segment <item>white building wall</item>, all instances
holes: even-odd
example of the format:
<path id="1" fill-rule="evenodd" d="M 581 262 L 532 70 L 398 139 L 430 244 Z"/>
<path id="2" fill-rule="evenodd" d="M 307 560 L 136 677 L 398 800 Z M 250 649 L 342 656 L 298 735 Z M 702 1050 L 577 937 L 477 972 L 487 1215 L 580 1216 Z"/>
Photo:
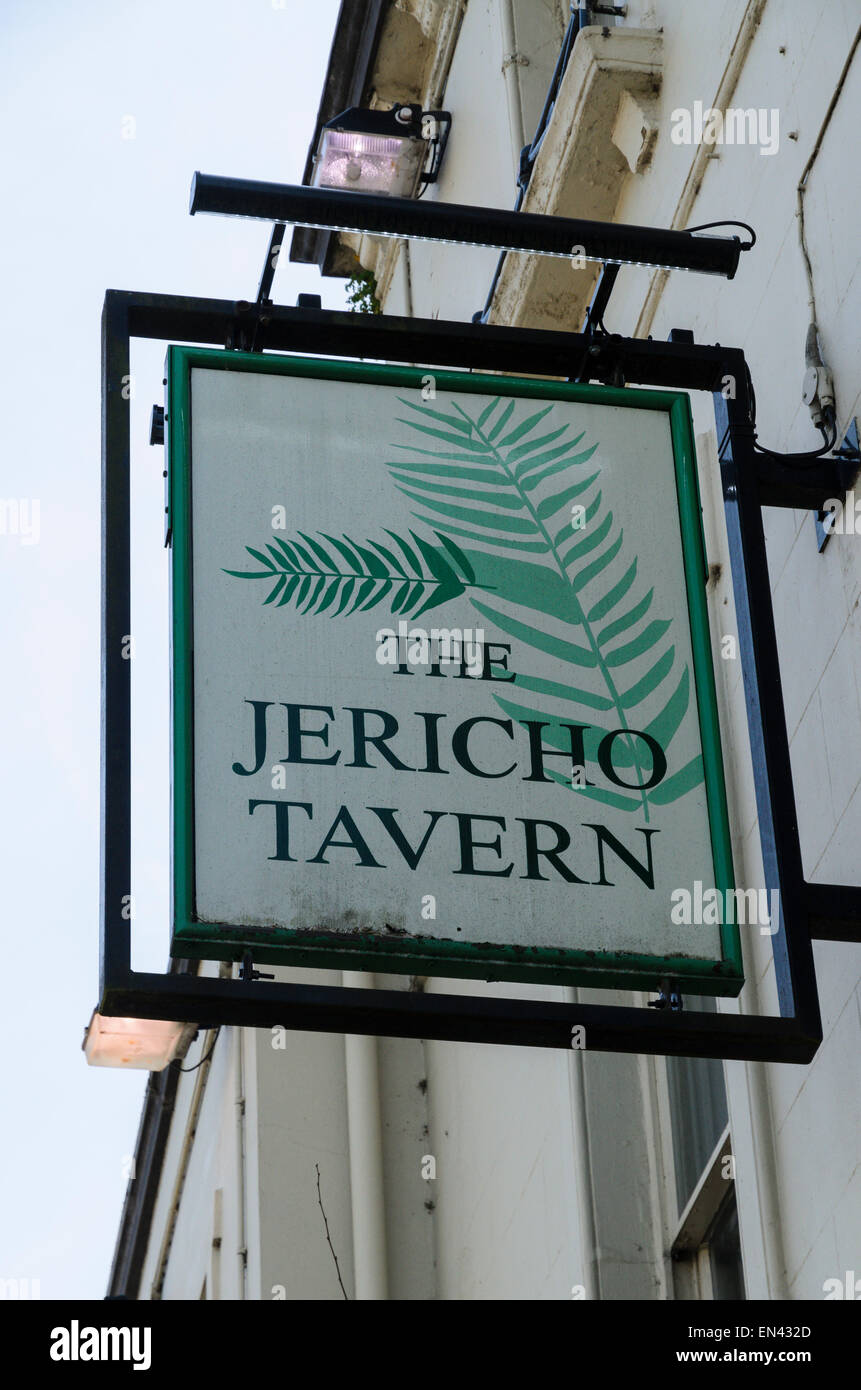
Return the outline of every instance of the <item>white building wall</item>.
<path id="1" fill-rule="evenodd" d="M 809 449 L 819 444 L 800 394 L 809 310 L 796 218 L 796 186 L 813 149 L 861 15 L 856 5 L 668 3 L 629 5 L 625 26 L 664 30 L 658 138 L 650 168 L 627 178 L 617 210 L 618 220 L 654 225 L 690 225 L 733 216 L 752 222 L 760 239 L 731 282 L 680 273 L 666 277 L 633 268 L 622 270 L 607 316 L 610 331 L 667 337 L 673 327 L 691 328 L 697 341 L 721 341 L 744 348 L 757 386 L 759 436 L 776 450 Z M 826 1039 L 811 1067 L 726 1063 L 748 1293 L 753 1297 L 821 1297 L 823 1281 L 856 1266 L 861 1248 L 859 1033 L 859 948 L 818 942 L 815 949 Z M 809 514 L 769 509 L 765 516 L 805 871 L 814 881 L 859 882 L 858 844 L 861 840 L 861 635 L 858 613 L 861 543 L 853 536 L 835 536 L 819 556 Z M 861 108 L 861 59 L 855 60 L 807 181 L 805 210 L 822 344 L 835 378 L 839 419 L 844 426 L 859 409 L 858 339 L 861 239 L 851 233 L 859 198 L 845 160 Z M 710 398 L 694 399 L 709 558 L 722 569 L 709 586 L 740 883 L 762 882 L 754 792 L 744 743 L 745 715 L 739 663 L 720 660 L 720 635 L 736 631 Z M 703 164 L 702 183 L 693 195 L 688 180 L 697 149 L 670 141 L 671 112 L 699 101 L 711 107 L 733 66 L 738 69 L 731 105 L 779 110 L 780 145 L 772 156 L 746 146 L 716 148 Z M 466 1062 L 470 1049 L 434 1044 L 436 1114 L 456 1115 L 480 1076 L 484 1105 L 476 1129 L 493 1190 L 510 1202 L 517 1185 L 519 1150 L 504 1159 L 492 1117 L 510 1094 L 510 1075 L 493 1080 L 497 1063 Z M 468 10 L 446 98 L 456 120 L 452 140 L 469 146 L 486 182 L 481 134 L 458 119 L 457 80 L 464 71 L 473 77 L 472 100 L 490 103 L 501 74 L 483 61 L 494 20 L 479 6 Z M 649 1168 L 641 1145 L 621 1158 L 616 1170 L 592 1166 L 599 1227 L 612 1211 L 623 1212 L 619 1225 L 649 1233 Z M 416 315 L 467 318 L 482 303 L 484 284 L 474 285 L 475 251 L 444 248 L 448 263 L 445 303 L 430 282 L 413 274 L 412 309 Z M 618 1096 L 630 1059 L 586 1057 L 587 1091 L 595 1097 L 589 1128 L 634 1149 L 636 1105 L 630 1097 L 621 1114 L 597 1098 Z M 751 933 L 744 942 L 750 983 L 741 1000 L 745 1010 L 776 1009 L 770 939 Z M 555 1252 L 532 1223 L 519 1258 L 529 1271 L 520 1296 L 535 1296 Z M 533 1058 L 526 1086 L 529 1110 L 560 1118 L 543 1057 Z M 629 1239 L 616 1262 L 626 1269 L 615 1296 L 645 1296 L 649 1264 Z M 482 1203 L 469 1181 L 458 1187 L 441 1236 L 475 1222 Z M 468 183 L 451 164 L 439 195 L 453 201 L 471 201 Z M 472 1270 L 443 1284 L 450 1296 L 475 1297 L 483 1278 Z M 507 1287 L 506 1274 L 473 1250 L 471 1258 L 498 1291 Z M 402 277 L 395 277 L 385 308 L 403 313 Z M 546 1175 L 546 1136 L 527 1151 Z M 661 1291 L 663 1277 L 656 1261 L 653 1288 Z M 677 215 L 687 186 L 688 218 Z M 600 1267 L 612 1265 L 601 1242 Z M 413 262 L 430 248 L 413 246 Z"/>
<path id="2" fill-rule="evenodd" d="M 662 1059 L 382 1039 L 378 1045 L 389 1298 L 430 1299 L 666 1298 L 675 1296 L 669 1247 L 676 1225 Z M 760 438 L 774 449 L 809 449 L 819 442 L 800 397 L 809 310 L 796 215 L 796 185 L 811 153 L 861 16 L 858 0 L 630 0 L 624 27 L 664 31 L 657 142 L 648 168 L 624 178 L 615 215 L 628 222 L 683 227 L 730 216 L 752 222 L 759 238 L 733 280 L 623 269 L 605 319 L 609 330 L 665 338 L 675 326 L 744 349 L 756 384 Z M 344 1039 L 291 1033 L 280 1051 L 265 1034 L 245 1034 L 245 1195 L 239 1195 L 236 1030 L 223 1030 L 215 1049 L 160 1296 L 197 1299 L 205 1277 L 213 1297 L 213 1213 L 221 1190 L 220 1297 L 243 1296 L 238 1254 L 244 1229 L 248 1252 L 245 1297 L 342 1298 L 317 1203 L 315 1165 L 320 1164 L 327 1219 L 349 1297 L 354 1297 L 353 1228 Z M 731 1062 L 725 1065 L 747 1293 L 750 1298 L 822 1298 L 824 1281 L 861 1267 L 861 1088 L 861 947 L 818 942 L 815 951 L 826 1039 L 810 1067 Z M 765 519 L 805 870 L 816 881 L 861 883 L 861 536 L 835 536 L 820 556 L 808 514 L 768 509 Z M 445 94 L 454 124 L 437 198 L 506 207 L 515 199 L 512 112 L 523 111 L 528 140 L 552 70 L 567 5 L 514 4 L 518 89 L 515 103 L 505 89 L 503 0 L 468 0 Z M 805 209 L 822 345 L 834 374 L 840 424 L 861 410 L 858 339 L 861 291 L 855 139 L 861 107 L 861 53 L 850 71 L 807 183 Z M 736 631 L 710 398 L 693 400 L 711 581 L 709 593 L 738 882 L 755 887 L 762 876 L 739 662 L 721 659 L 720 637 Z M 381 276 L 386 312 L 466 320 L 483 305 L 498 257 L 487 250 L 413 244 Z M 745 146 L 717 149 L 712 157 L 670 140 L 671 112 L 728 92 L 731 105 L 779 110 L 780 146 L 772 157 Z M 183 1077 L 157 1205 L 141 1297 L 151 1297 L 196 1073 Z M 753 929 L 743 939 L 748 980 L 739 1005 L 748 1012 L 776 1011 L 770 939 Z M 427 990 L 566 998 L 563 990 L 428 980 Z M 579 328 L 583 292 L 572 272 L 571 305 L 560 295 L 558 327 Z M 372 265 L 377 247 L 364 240 L 361 259 Z M 409 988 L 408 979 L 380 978 L 388 988 Z M 436 1177 L 422 1175 L 432 1157 Z"/>
<path id="3" fill-rule="evenodd" d="M 810 449 L 819 443 L 800 395 L 809 309 L 796 217 L 796 186 L 812 151 L 861 15 L 856 4 L 803 6 L 765 4 L 732 100 L 733 106 L 778 108 L 781 126 L 779 153 L 768 157 L 749 147 L 725 147 L 710 159 L 691 222 L 736 215 L 754 224 L 759 240 L 731 284 L 678 274 L 670 277 L 648 330 L 660 340 L 675 326 L 694 329 L 696 341 L 728 342 L 744 348 L 756 387 L 760 438 L 775 450 Z M 810 514 L 767 509 L 764 515 L 805 873 L 812 881 L 858 883 L 861 822 L 861 629 L 858 612 L 861 549 L 855 536 L 835 536 L 819 556 Z M 821 1298 L 823 1281 L 855 1267 L 861 1245 L 861 1095 L 857 1067 L 859 1047 L 859 947 L 820 942 L 814 948 L 826 1039 L 810 1067 L 727 1063 L 733 1129 L 742 1129 L 757 1071 L 764 1071 L 774 1136 L 777 1193 L 785 1270 L 770 1270 L 769 1287 L 795 1298 Z M 858 325 L 861 308 L 861 240 L 854 233 L 846 159 L 861 108 L 861 60 L 856 56 L 807 182 L 805 214 L 821 340 L 835 379 L 839 420 L 844 426 L 859 410 Z M 716 17 L 711 6 L 654 6 L 664 27 L 665 67 L 662 115 L 699 97 L 710 105 L 726 46 L 725 13 L 738 23 L 744 6 L 728 6 Z M 653 173 L 630 181 L 620 213 L 622 220 L 669 224 L 691 149 L 659 140 Z M 746 883 L 757 882 L 758 844 L 752 788 L 739 777 L 732 789 Z M 613 331 L 630 331 L 643 301 L 645 271 L 627 271 L 620 278 L 606 322 Z M 762 987 L 743 996 L 744 1008 L 775 1008 L 769 938 L 746 937 L 748 967 Z M 723 568 L 711 594 L 712 614 L 732 613 L 731 581 L 715 488 L 709 554 Z M 725 678 L 725 747 L 732 749 L 744 724 L 740 671 L 717 657 Z M 742 1234 L 754 1230 L 761 1214 L 750 1182 L 742 1179 L 738 1175 Z M 710 401 L 694 401 L 697 430 L 711 433 Z M 704 439 L 699 462 L 707 467 L 713 442 Z M 733 631 L 727 617 L 715 630 Z M 658 204 L 650 186 L 658 181 Z"/>

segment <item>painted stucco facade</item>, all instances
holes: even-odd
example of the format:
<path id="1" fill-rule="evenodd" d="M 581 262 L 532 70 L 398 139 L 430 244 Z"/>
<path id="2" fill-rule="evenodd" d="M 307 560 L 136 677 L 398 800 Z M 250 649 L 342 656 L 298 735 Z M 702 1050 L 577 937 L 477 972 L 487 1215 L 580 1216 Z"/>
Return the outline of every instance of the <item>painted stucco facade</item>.
<path id="1" fill-rule="evenodd" d="M 861 946 L 819 941 L 814 948 L 825 1039 L 810 1066 L 731 1061 L 723 1064 L 728 1120 L 690 1212 L 678 1210 L 670 1085 L 664 1058 L 228 1029 L 200 1035 L 183 1065 L 209 1060 L 180 1079 L 139 1282 L 139 1298 L 338 1299 L 347 1296 L 422 1300 L 710 1297 L 697 1230 L 734 1185 L 746 1297 L 776 1300 L 825 1297 L 828 1282 L 861 1267 Z M 731 217 L 753 224 L 758 239 L 733 280 L 625 267 L 604 318 L 608 331 L 666 340 L 673 328 L 744 349 L 756 386 L 759 438 L 775 451 L 814 449 L 820 442 L 801 394 L 811 308 L 800 235 L 799 188 L 821 346 L 833 376 L 840 437 L 860 411 L 861 260 L 855 149 L 861 97 L 861 53 L 848 63 L 861 17 L 856 0 L 630 0 L 625 18 L 579 32 L 523 204 L 528 210 L 680 229 Z M 805 873 L 813 882 L 861 883 L 861 534 L 835 534 L 820 554 L 811 513 L 769 508 L 764 517 Z M 371 74 L 372 102 L 383 107 L 403 98 L 451 111 L 454 123 L 439 182 L 427 198 L 503 207 L 514 206 L 517 153 L 534 135 L 568 18 L 569 5 L 547 0 L 403 0 L 388 9 Z M 737 882 L 758 887 L 763 878 L 740 665 L 732 642 L 736 629 L 711 396 L 692 396 L 710 580 L 708 590 Z M 383 312 L 464 321 L 483 308 L 498 259 L 493 250 L 343 237 L 375 275 Z M 491 322 L 579 331 L 596 272 L 511 254 L 502 269 L 488 314 Z M 700 144 L 673 139 L 696 105 L 763 113 L 756 142 Z M 777 1012 L 771 938 L 753 929 L 743 934 L 747 983 L 738 1001 L 720 1001 L 718 1011 Z M 385 988 L 530 996 L 533 987 L 365 976 Z M 329 973 L 281 971 L 278 977 L 341 983 Z"/>

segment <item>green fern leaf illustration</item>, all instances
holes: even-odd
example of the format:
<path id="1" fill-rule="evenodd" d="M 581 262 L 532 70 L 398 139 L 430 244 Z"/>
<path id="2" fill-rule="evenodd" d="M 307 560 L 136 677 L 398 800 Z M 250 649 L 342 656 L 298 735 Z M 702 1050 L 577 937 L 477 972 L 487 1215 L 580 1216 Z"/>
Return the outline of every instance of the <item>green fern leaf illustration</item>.
<path id="1" fill-rule="evenodd" d="M 391 612 L 412 619 L 461 595 L 469 588 L 489 588 L 487 584 L 477 584 L 474 570 L 460 548 L 449 538 L 435 532 L 439 549 L 411 530 L 411 542 L 387 530 L 404 559 L 381 541 L 360 542 L 345 535 L 340 538 L 324 533 L 313 536 L 301 530 L 289 540 L 278 537 L 263 550 L 246 545 L 246 550 L 262 569 L 223 571 L 231 576 L 248 580 L 268 580 L 271 586 L 262 603 L 282 607 L 292 600 L 300 613 L 320 615 L 329 611 L 330 617 L 370 610 L 388 598 Z"/>
<path id="2" fill-rule="evenodd" d="M 552 428 L 552 405 L 515 419 L 516 401 L 496 398 L 474 419 L 455 401 L 450 411 L 421 406 L 401 397 L 411 414 L 400 421 L 416 433 L 458 449 L 455 453 L 410 443 L 393 446 L 404 456 L 387 462 L 394 482 L 403 495 L 421 508 L 412 514 L 442 539 L 470 542 L 466 560 L 480 580 L 494 591 L 490 600 L 470 592 L 472 606 L 507 636 L 584 674 L 576 683 L 520 673 L 496 703 L 511 718 L 545 723 L 542 737 L 549 747 L 570 748 L 565 723 L 588 723 L 583 745 L 588 767 L 596 768 L 598 745 L 608 731 L 617 728 L 629 736 L 615 741 L 614 764 L 634 771 L 632 790 L 578 785 L 577 795 L 649 818 L 649 806 L 673 801 L 703 780 L 699 757 L 647 789 L 651 768 L 643 765 L 642 741 L 629 735 L 634 727 L 654 737 L 666 752 L 690 706 L 690 676 L 686 666 L 672 678 L 677 655 L 669 636 L 670 622 L 651 615 L 654 590 L 627 598 L 638 578 L 638 558 L 634 555 L 604 594 L 590 601 L 593 583 L 607 573 L 614 576 L 624 549 L 624 532 L 603 500 L 598 469 L 586 467 L 599 445 L 584 442 L 584 432 L 566 438 L 570 425 Z M 643 726 L 639 708 L 672 680 L 672 688 L 657 713 Z M 570 788 L 570 780 L 548 769 L 548 776 Z M 578 525 L 571 518 L 575 500 L 583 509 Z M 540 626 L 532 612 L 554 620 Z"/>

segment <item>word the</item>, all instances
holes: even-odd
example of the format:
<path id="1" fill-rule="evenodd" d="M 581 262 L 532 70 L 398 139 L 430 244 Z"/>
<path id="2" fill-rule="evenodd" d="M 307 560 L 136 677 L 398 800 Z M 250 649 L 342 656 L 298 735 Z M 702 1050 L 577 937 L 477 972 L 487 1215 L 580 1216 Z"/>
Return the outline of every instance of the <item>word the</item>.
<path id="1" fill-rule="evenodd" d="M 483 675 L 485 663 L 485 635 L 483 629 L 411 628 L 406 621 L 400 620 L 397 633 L 391 628 L 380 629 L 375 636 L 377 646 L 376 659 L 380 665 L 429 667 L 438 669 L 440 665 L 460 665 L 473 679 Z"/>

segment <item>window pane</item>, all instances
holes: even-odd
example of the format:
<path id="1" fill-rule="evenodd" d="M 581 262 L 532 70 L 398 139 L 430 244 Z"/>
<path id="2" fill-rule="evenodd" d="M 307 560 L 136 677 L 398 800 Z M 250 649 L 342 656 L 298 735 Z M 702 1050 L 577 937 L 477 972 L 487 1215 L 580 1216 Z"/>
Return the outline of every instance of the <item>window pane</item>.
<path id="1" fill-rule="evenodd" d="M 737 1205 L 734 1193 L 728 1196 L 722 1205 L 708 1238 L 713 1295 L 714 1300 L 740 1300 L 745 1298 L 745 1293 L 739 1236 Z"/>
<path id="2" fill-rule="evenodd" d="M 727 1123 L 728 1117 L 722 1062 L 718 1059 L 677 1057 L 666 1057 L 666 1063 L 675 1165 L 677 1203 L 680 1215 L 686 1205 Z M 685 1006 L 694 1012 L 715 1012 L 714 999 L 693 996 L 685 999 Z"/>

